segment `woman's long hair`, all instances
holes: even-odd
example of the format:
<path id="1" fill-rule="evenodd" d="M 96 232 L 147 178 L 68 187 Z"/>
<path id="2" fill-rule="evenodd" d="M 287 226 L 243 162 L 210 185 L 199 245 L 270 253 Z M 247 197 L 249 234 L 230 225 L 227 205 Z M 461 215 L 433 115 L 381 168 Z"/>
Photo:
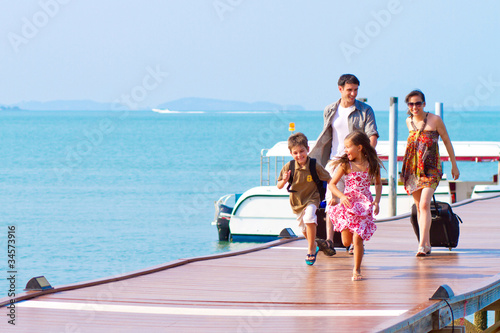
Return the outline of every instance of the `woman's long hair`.
<path id="1" fill-rule="evenodd" d="M 356 146 L 361 145 L 363 149 L 361 153 L 363 153 L 369 164 L 369 168 L 368 173 L 373 177 L 377 177 L 380 173 L 380 167 L 384 167 L 383 166 L 382 162 L 378 156 L 375 149 L 371 146 L 369 138 L 363 131 L 359 130 L 355 130 L 346 136 L 345 140 L 349 140 Z M 345 152 L 341 157 L 337 158 L 333 163 L 334 170 L 340 164 L 346 174 L 348 173 L 349 165 L 349 161 L 348 157 Z"/>

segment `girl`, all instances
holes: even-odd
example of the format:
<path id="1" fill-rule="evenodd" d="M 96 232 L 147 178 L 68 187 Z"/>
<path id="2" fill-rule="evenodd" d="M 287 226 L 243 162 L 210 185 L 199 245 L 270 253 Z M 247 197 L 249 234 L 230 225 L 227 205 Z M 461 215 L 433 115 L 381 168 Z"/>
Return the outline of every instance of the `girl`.
<path id="1" fill-rule="evenodd" d="M 431 217 L 431 200 L 442 176 L 442 169 L 438 146 L 440 136 L 447 150 L 452 167 L 451 171 L 453 179 L 458 179 L 459 173 L 453 147 L 442 119 L 438 116 L 424 111 L 425 103 L 425 95 L 419 90 L 415 90 L 406 95 L 405 102 L 407 103 L 409 116 L 406 121 L 409 132 L 401 176 L 406 192 L 413 197 L 417 210 L 417 217 L 419 228 L 419 244 L 416 257 L 425 256 L 431 253 L 430 237 Z"/>
<path id="2" fill-rule="evenodd" d="M 352 280 L 357 281 L 362 280 L 361 270 L 360 266 L 364 252 L 363 241 L 370 239 L 376 229 L 372 213 L 378 215 L 382 186 L 380 176 L 380 168 L 382 164 L 375 150 L 370 144 L 370 140 L 364 132 L 357 130 L 347 135 L 344 141 L 345 153 L 334 162 L 334 167 L 341 165 L 336 170 L 332 178 L 333 186 L 332 194 L 340 199 L 340 204 L 336 205 L 334 199 L 330 200 L 328 211 L 331 221 L 334 221 L 334 230 L 341 232 L 343 245 L 347 247 L 352 243 L 354 247 L 354 266 Z M 336 186 L 342 176 L 345 176 L 345 191 L 343 194 Z M 376 197 L 374 201 L 370 190 L 370 185 L 373 178 L 375 178 Z"/>

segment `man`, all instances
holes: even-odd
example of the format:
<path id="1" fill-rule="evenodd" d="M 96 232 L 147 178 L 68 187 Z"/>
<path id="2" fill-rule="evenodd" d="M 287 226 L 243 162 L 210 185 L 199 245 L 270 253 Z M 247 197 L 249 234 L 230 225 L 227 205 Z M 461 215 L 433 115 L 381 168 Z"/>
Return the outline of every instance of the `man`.
<path id="1" fill-rule="evenodd" d="M 357 129 L 364 131 L 370 139 L 370 144 L 375 148 L 379 136 L 373 110 L 369 105 L 360 101 L 356 100 L 360 83 L 357 77 L 351 74 L 342 74 L 338 81 L 338 88 L 341 95 L 340 99 L 336 102 L 329 105 L 324 109 L 324 127 L 316 142 L 315 146 L 311 151 L 309 156 L 317 159 L 320 164 L 324 166 L 333 175 L 334 170 L 328 165 L 328 161 L 340 156 L 344 153 L 344 138 L 351 132 Z M 333 226 L 327 215 L 326 227 L 327 229 L 327 241 L 318 239 L 317 243 L 320 248 L 325 254 L 330 256 L 336 254 L 333 245 Z M 342 178 L 337 185 L 340 191 L 344 191 L 344 181 Z M 327 204 L 332 197 L 331 191 L 327 191 L 326 198 Z M 352 248 L 350 251 L 352 255 Z"/>

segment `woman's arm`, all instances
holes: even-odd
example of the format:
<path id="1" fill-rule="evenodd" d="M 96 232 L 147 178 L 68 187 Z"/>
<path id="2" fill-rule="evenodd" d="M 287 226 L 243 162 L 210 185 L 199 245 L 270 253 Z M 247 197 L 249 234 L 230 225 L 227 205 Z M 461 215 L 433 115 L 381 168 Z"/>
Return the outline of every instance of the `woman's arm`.
<path id="1" fill-rule="evenodd" d="M 456 159 L 453 147 L 448 134 L 444 123 L 440 117 L 435 115 L 436 119 L 436 129 L 438 132 L 447 150 L 452 166 L 452 171 L 451 169 L 453 179 L 458 179 L 460 174 L 457 166 Z"/>

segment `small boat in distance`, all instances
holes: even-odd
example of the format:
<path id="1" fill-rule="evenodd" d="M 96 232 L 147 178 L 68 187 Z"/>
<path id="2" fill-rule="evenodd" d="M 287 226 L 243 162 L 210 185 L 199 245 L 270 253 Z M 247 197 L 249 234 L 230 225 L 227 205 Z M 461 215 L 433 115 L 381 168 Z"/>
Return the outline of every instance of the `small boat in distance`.
<path id="1" fill-rule="evenodd" d="M 153 108 L 152 111 L 163 114 L 176 114 L 180 113 L 187 114 L 198 114 L 205 113 L 205 111 L 174 111 L 166 109 L 159 109 Z"/>
<path id="2" fill-rule="evenodd" d="M 173 111 L 166 109 L 159 109 L 153 108 L 152 111 L 159 113 L 165 114 L 174 113 L 181 113 L 178 111 Z"/>

